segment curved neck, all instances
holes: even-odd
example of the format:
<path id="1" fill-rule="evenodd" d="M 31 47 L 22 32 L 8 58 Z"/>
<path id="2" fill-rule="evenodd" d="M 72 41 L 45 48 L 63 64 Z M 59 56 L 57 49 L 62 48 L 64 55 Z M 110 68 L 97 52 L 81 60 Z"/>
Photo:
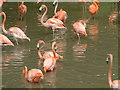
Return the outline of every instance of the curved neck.
<path id="1" fill-rule="evenodd" d="M 41 58 L 39 59 L 43 59 L 43 56 L 41 54 L 41 50 L 39 48 L 38 52 L 38 56 Z"/>
<path id="2" fill-rule="evenodd" d="M 57 0 L 56 4 L 57 3 L 54 10 L 54 14 L 58 13 L 56 12 L 58 5 L 58 0 Z"/>
<path id="3" fill-rule="evenodd" d="M 42 22 L 44 21 L 45 14 L 46 16 L 48 9 L 45 5 L 46 10 L 42 16 L 41 19 L 41 24 L 44 26 L 46 26 L 46 23 Z"/>
<path id="4" fill-rule="evenodd" d="M 54 49 L 54 45 L 52 45 L 52 50 L 54 57 L 55 59 L 56 57 L 56 53 Z"/>
<path id="5" fill-rule="evenodd" d="M 22 1 L 22 5 L 24 5 L 24 1 Z"/>
<path id="6" fill-rule="evenodd" d="M 27 67 L 25 68 L 24 69 L 25 78 L 29 77 L 28 76 L 28 71 Z"/>
<path id="7" fill-rule="evenodd" d="M 45 43 L 43 43 L 43 44 L 40 48 L 39 50 L 38 48 L 38 56 L 41 58 L 39 59 L 43 59 L 43 57 L 41 53 L 41 49 L 43 49 L 45 45 Z"/>
<path id="8" fill-rule="evenodd" d="M 108 78 L 109 86 L 112 87 L 112 61 L 110 61 L 110 65 L 108 74 Z"/>
<path id="9" fill-rule="evenodd" d="M 3 12 L 1 12 L 1 15 L 5 16 L 4 17 L 2 24 L 2 29 L 5 34 L 9 34 L 8 33 L 5 29 L 5 26 L 4 26 L 6 19 L 6 14 Z"/>

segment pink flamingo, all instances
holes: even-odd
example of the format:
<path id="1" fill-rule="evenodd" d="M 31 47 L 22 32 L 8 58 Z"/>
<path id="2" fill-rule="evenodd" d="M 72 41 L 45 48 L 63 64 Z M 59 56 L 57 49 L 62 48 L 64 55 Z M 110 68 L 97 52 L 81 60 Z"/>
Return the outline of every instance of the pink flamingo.
<path id="1" fill-rule="evenodd" d="M 39 69 L 32 69 L 28 71 L 27 67 L 25 65 L 24 68 L 22 71 L 23 76 L 30 82 L 39 83 L 41 79 L 44 79 L 44 76 L 41 70 Z"/>
<path id="2" fill-rule="evenodd" d="M 0 7 L 2 7 L 2 5 L 7 1 L 5 0 L 0 0 Z"/>
<path id="3" fill-rule="evenodd" d="M 19 7 L 19 11 L 22 16 L 24 16 L 27 12 L 27 7 L 28 6 L 24 5 L 24 1 L 22 1 L 21 5 Z"/>
<path id="4" fill-rule="evenodd" d="M 14 46 L 14 44 L 5 36 L 1 34 L 0 35 L 0 46 Z"/>
<path id="5" fill-rule="evenodd" d="M 44 1 L 45 0 L 37 0 L 37 4 Z"/>
<path id="6" fill-rule="evenodd" d="M 119 88 L 119 89 L 116 90 L 120 90 L 120 84 L 120 80 L 116 80 L 112 81 L 112 67 L 113 59 L 113 55 L 112 54 L 108 54 L 106 61 L 108 65 L 109 60 L 110 61 L 110 65 L 108 75 L 108 80 L 110 88 Z"/>
<path id="7" fill-rule="evenodd" d="M 96 0 L 93 2 L 94 3 L 90 5 L 88 9 L 89 9 L 90 14 L 93 15 L 97 13 L 99 8 L 98 6 L 100 3 L 100 2 Z"/>
<path id="8" fill-rule="evenodd" d="M 83 35 L 88 36 L 85 29 L 86 28 L 86 24 L 85 21 L 81 20 L 78 21 L 73 24 L 73 29 L 74 27 L 73 31 L 78 35 L 79 41 L 80 39 L 80 34 L 85 34 Z"/>
<path id="9" fill-rule="evenodd" d="M 15 39 L 18 46 L 18 42 L 17 39 L 26 39 L 30 41 L 30 37 L 29 39 L 25 34 L 20 28 L 16 27 L 10 27 L 7 32 L 5 29 L 5 26 L 4 26 L 6 19 L 6 14 L 3 12 L 1 12 L 0 15 L 3 15 L 4 17 L 4 19 L 2 23 L 2 29 L 5 34 L 9 34 L 13 36 Z"/>
<path id="10" fill-rule="evenodd" d="M 45 42 L 43 40 L 39 40 L 37 44 L 38 52 L 38 56 L 41 57 L 39 58 L 44 60 L 50 57 L 54 57 L 53 51 L 54 50 L 50 51 L 46 51 L 43 55 L 42 57 L 41 53 L 41 49 L 45 46 Z M 61 56 L 55 52 L 56 56 L 56 60 L 58 60 L 60 57 L 60 59 L 64 57 L 62 56 Z M 52 45 L 52 49 L 54 49 L 54 46 L 53 48 L 54 45 Z M 55 50 L 54 51 L 56 51 L 56 47 Z M 41 44 L 41 48 L 40 46 Z M 54 43 L 53 42 L 53 44 L 54 44 Z"/>
<path id="11" fill-rule="evenodd" d="M 44 60 L 43 64 L 44 72 L 45 73 L 48 71 L 53 71 L 56 67 L 56 56 L 54 48 L 56 47 L 56 42 L 53 42 L 52 47 L 52 51 L 54 55 L 54 57 L 50 57 Z"/>
<path id="12" fill-rule="evenodd" d="M 47 6 L 46 5 L 42 5 L 39 9 L 41 11 L 44 7 L 46 10 L 42 16 L 41 19 L 41 23 L 43 26 L 49 28 L 47 27 L 51 27 L 53 31 L 54 34 L 55 29 L 66 29 L 66 28 L 61 20 L 54 18 L 52 18 L 48 19 L 44 24 L 44 17 L 46 14 L 48 10 Z"/>
<path id="13" fill-rule="evenodd" d="M 54 0 L 53 5 L 57 4 L 56 5 L 54 11 L 55 16 L 54 14 L 53 18 L 56 18 L 60 20 L 65 22 L 67 18 L 67 12 L 62 9 L 59 10 L 61 11 L 56 12 L 58 5 L 58 0 Z"/>

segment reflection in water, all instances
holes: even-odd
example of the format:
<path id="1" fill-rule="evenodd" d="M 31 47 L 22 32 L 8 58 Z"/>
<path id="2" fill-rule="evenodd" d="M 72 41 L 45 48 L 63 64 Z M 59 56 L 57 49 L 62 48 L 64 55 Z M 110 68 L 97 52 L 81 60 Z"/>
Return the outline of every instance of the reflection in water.
<path id="1" fill-rule="evenodd" d="M 73 46 L 73 53 L 75 57 L 80 58 L 85 58 L 85 53 L 87 48 L 87 44 L 78 43 L 74 45 Z"/>
<path id="2" fill-rule="evenodd" d="M 88 26 L 88 31 L 89 31 L 89 34 L 90 36 L 89 37 L 90 39 L 92 39 L 92 40 L 98 40 L 99 36 L 98 35 L 99 34 L 99 30 L 98 30 L 98 21 L 94 21 L 92 24 L 90 23 Z M 91 25 L 90 25 L 91 24 Z"/>
<path id="3" fill-rule="evenodd" d="M 3 48 L 2 52 L 3 50 L 2 54 L 2 58 L 3 62 L 2 60 L 3 71 L 5 70 L 3 69 L 10 68 L 7 66 L 11 65 L 17 67 L 15 66 L 19 67 L 17 66 L 22 66 L 23 62 L 23 61 L 22 57 L 23 59 L 27 53 L 28 54 L 29 51 L 30 53 L 30 47 L 29 49 L 24 47 L 25 48 L 18 46 L 13 47 L 15 48 L 11 48 L 11 50 L 9 49 L 6 48 L 8 47 Z"/>

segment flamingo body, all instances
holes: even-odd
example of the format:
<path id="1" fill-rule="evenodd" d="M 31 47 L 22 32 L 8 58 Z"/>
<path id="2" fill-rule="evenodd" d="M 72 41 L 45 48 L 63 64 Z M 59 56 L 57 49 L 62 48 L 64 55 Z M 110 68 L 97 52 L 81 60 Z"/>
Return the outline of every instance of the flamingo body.
<path id="1" fill-rule="evenodd" d="M 25 3 L 23 1 L 19 7 L 19 11 L 22 16 L 24 16 L 27 12 L 27 6 L 23 4 Z"/>
<path id="2" fill-rule="evenodd" d="M 39 69 L 32 69 L 28 71 L 26 66 L 25 66 L 22 72 L 22 73 L 26 79 L 30 82 L 32 82 L 36 83 L 40 82 L 40 80 L 44 78 L 44 76 L 41 70 Z"/>
<path id="3" fill-rule="evenodd" d="M 1 34 L 0 35 L 0 46 L 14 46 L 14 44 L 5 36 Z"/>
<path id="4" fill-rule="evenodd" d="M 85 34 L 83 35 L 87 36 L 86 29 L 85 31 L 86 23 L 82 20 L 75 22 L 73 25 L 74 30 L 73 31 L 77 34 Z"/>

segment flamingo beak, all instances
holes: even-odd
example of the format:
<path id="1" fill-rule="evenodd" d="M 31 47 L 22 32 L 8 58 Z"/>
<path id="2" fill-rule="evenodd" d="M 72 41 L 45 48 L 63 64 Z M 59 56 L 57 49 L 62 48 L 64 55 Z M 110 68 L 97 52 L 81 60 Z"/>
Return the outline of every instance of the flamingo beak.
<path id="1" fill-rule="evenodd" d="M 42 7 L 40 7 L 39 9 L 40 13 L 42 11 Z"/>
<path id="2" fill-rule="evenodd" d="M 40 44 L 38 42 L 37 47 L 38 51 L 40 48 Z"/>
<path id="3" fill-rule="evenodd" d="M 57 46 L 55 46 L 55 51 L 57 51 Z"/>
<path id="4" fill-rule="evenodd" d="M 106 61 L 108 65 L 109 62 L 107 61 L 109 61 L 107 56 Z"/>
<path id="5" fill-rule="evenodd" d="M 44 73 L 46 73 L 46 68 L 44 66 Z"/>

